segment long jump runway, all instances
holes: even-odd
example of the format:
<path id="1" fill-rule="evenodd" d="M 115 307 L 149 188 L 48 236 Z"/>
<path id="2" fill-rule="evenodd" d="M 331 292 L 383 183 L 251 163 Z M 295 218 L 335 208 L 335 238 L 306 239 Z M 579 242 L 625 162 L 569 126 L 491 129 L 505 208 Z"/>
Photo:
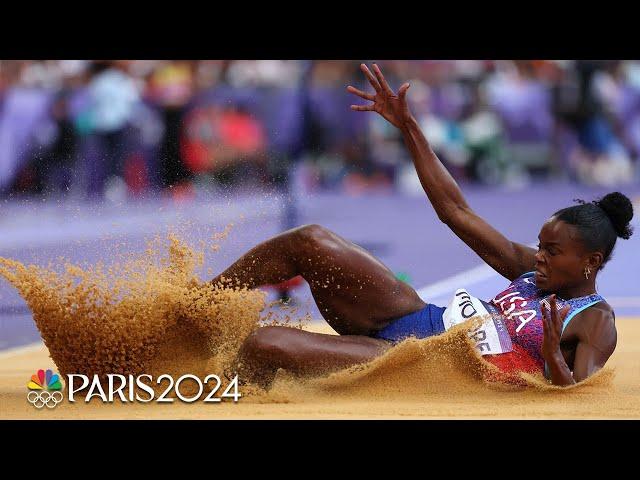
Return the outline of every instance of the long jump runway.
<path id="1" fill-rule="evenodd" d="M 235 225 L 217 253 L 208 255 L 202 278 L 225 268 L 250 247 L 280 231 L 281 198 L 271 194 L 238 196 L 232 199 L 211 198 L 178 205 L 159 200 L 147 200 L 121 205 L 95 205 L 47 203 L 2 203 L 0 256 L 43 266 L 62 260 L 78 263 L 111 262 L 120 252 L 143 252 L 146 239 L 180 225 L 179 232 L 194 245 L 200 240 L 211 241 L 212 234 L 223 231 L 230 222 Z M 555 398 L 540 406 L 537 399 L 529 401 L 536 408 L 495 409 L 495 398 L 478 403 L 467 397 L 461 410 L 452 409 L 447 398 L 429 397 L 429 408 L 418 398 L 405 402 L 377 402 L 374 409 L 368 400 L 350 397 L 344 402 L 294 402 L 236 405 L 220 408 L 201 406 L 144 409 L 140 406 L 107 409 L 85 406 L 81 413 L 67 407 L 46 412 L 47 418 L 77 417 L 88 418 L 392 418 L 483 418 L 496 416 L 503 418 L 640 418 L 640 290 L 634 276 L 640 269 L 640 231 L 626 241 L 619 240 L 612 259 L 599 276 L 598 290 L 616 310 L 619 332 L 618 348 L 609 363 L 616 369 L 614 384 L 620 397 L 616 408 L 598 409 L 579 399 L 569 408 L 560 408 L 565 399 Z M 508 282 L 482 263 L 479 258 L 438 220 L 426 197 L 379 193 L 354 196 L 327 193 L 298 198 L 301 223 L 319 223 L 371 251 L 397 274 L 402 274 L 426 301 L 445 306 L 456 288 L 464 287 L 481 298 L 490 298 Z M 555 210 L 572 204 L 572 198 L 593 199 L 612 191 L 558 183 L 513 190 L 465 187 L 468 203 L 493 226 L 515 241 L 534 245 L 540 226 Z M 33 418 L 29 404 L 11 400 L 25 394 L 27 381 L 38 368 L 54 368 L 27 308 L 13 287 L 3 280 L 0 284 L 0 394 L 4 404 L 2 418 Z M 308 311 L 316 321 L 308 328 L 329 333 L 329 329 L 314 306 L 307 286 L 293 292 L 301 315 Z M 636 230 L 640 220 L 640 185 L 622 189 L 634 202 Z"/>

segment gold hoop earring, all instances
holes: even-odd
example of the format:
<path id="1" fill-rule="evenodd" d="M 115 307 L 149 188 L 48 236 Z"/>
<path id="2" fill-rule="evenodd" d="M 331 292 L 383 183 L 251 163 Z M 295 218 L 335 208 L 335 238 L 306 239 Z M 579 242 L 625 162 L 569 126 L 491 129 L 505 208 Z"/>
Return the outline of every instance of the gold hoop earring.
<path id="1" fill-rule="evenodd" d="M 588 281 L 589 278 L 590 273 L 591 275 L 591 271 L 589 267 L 585 267 L 584 273 L 585 277 Z"/>

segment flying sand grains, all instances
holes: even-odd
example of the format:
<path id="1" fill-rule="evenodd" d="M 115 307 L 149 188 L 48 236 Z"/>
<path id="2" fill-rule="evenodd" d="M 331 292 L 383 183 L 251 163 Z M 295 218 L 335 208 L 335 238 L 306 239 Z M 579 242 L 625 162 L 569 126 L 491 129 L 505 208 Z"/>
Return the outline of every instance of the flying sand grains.
<path id="1" fill-rule="evenodd" d="M 0 274 L 17 289 L 28 305 L 44 342 L 61 374 L 76 373 L 88 375 L 113 373 L 138 375 L 144 373 L 153 375 L 190 373 L 200 375 L 207 373 L 222 373 L 234 356 L 243 339 L 257 327 L 265 302 L 265 293 L 236 286 L 232 288 L 200 281 L 193 271 L 203 264 L 204 254 L 191 249 L 174 235 L 169 235 L 168 243 L 157 237 L 148 243 L 145 253 L 139 257 L 130 256 L 127 260 L 105 268 L 101 263 L 85 268 L 67 263 L 60 272 L 0 257 Z M 207 371 L 213 365 L 219 368 L 218 372 Z"/>

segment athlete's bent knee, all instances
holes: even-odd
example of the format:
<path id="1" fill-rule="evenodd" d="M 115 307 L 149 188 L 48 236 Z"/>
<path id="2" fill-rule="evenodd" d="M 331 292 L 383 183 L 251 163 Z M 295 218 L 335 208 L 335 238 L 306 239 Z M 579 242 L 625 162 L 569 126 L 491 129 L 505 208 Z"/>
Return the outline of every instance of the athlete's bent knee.
<path id="1" fill-rule="evenodd" d="M 252 363 L 256 361 L 269 362 L 271 363 L 285 353 L 285 346 L 283 340 L 283 332 L 281 332 L 282 327 L 273 327 L 268 326 L 259 328 L 253 332 L 246 338 L 241 347 L 238 355 L 245 360 L 250 360 Z"/>
<path id="2" fill-rule="evenodd" d="M 323 226 L 316 224 L 309 224 L 301 227 L 295 232 L 300 245 L 306 248 L 310 248 L 314 250 L 324 247 L 329 247 L 335 245 L 336 236 L 335 233 Z"/>

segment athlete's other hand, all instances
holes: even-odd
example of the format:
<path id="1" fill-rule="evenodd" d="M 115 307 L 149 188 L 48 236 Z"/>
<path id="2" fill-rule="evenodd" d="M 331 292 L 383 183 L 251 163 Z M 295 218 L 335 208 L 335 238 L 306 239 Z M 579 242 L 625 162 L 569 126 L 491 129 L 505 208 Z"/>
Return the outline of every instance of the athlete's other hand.
<path id="1" fill-rule="evenodd" d="M 351 105 L 351 110 L 362 111 L 374 111 L 378 113 L 397 128 L 401 128 L 404 123 L 412 118 L 406 99 L 406 94 L 410 84 L 404 83 L 396 93 L 390 88 L 378 66 L 374 62 L 373 67 L 374 76 L 365 64 L 361 64 L 361 69 L 375 90 L 376 94 L 369 94 L 358 89 L 350 85 L 347 88 L 348 91 L 366 100 L 374 102 L 373 104 L 365 105 Z"/>
<path id="2" fill-rule="evenodd" d="M 545 360 L 551 359 L 556 355 L 561 355 L 560 344 L 563 323 L 571 306 L 566 305 L 559 312 L 556 307 L 556 295 L 554 294 L 549 297 L 548 306 L 545 301 L 541 303 L 541 309 L 543 320 L 543 332 L 542 355 Z"/>

